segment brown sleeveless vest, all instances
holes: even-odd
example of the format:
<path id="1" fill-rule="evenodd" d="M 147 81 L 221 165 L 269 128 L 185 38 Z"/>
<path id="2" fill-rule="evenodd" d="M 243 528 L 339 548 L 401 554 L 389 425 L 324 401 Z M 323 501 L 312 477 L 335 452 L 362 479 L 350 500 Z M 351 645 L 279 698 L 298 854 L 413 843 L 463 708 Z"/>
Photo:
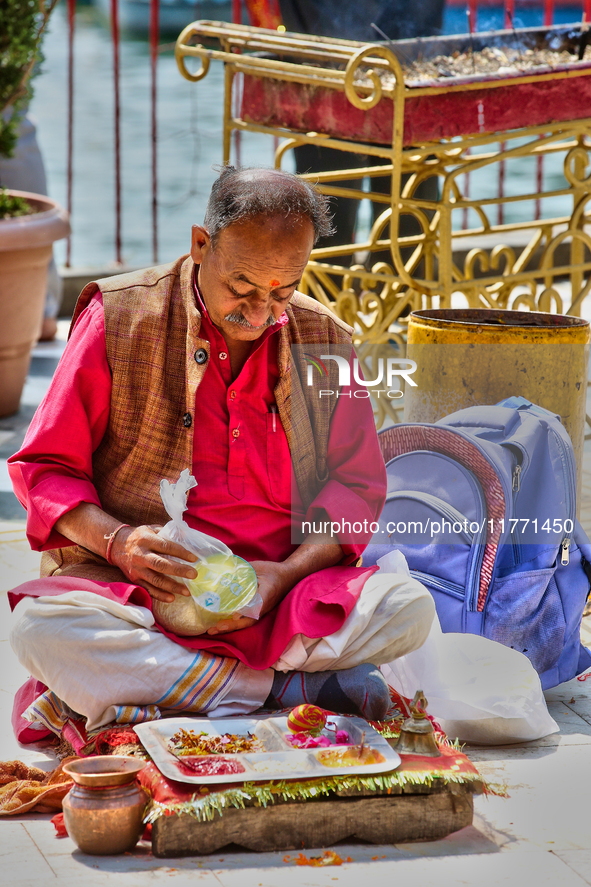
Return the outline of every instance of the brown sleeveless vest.
<path id="1" fill-rule="evenodd" d="M 199 337 L 201 317 L 195 303 L 193 287 L 194 263 L 190 257 L 183 257 L 170 264 L 92 282 L 81 292 L 71 325 L 99 289 L 103 296 L 107 357 L 113 380 L 110 416 L 106 433 L 93 457 L 93 481 L 105 512 L 130 525 L 165 524 L 168 519 L 160 498 L 159 483 L 163 477 L 175 482 L 183 469 L 192 465 L 193 433 L 199 434 L 199 416 L 195 414 L 195 393 L 209 362 L 197 363 L 196 354 L 204 350 L 209 358 L 209 342 Z M 316 301 L 296 292 L 286 310 L 289 322 L 280 329 L 277 356 L 280 377 L 275 389 L 278 412 L 292 452 L 297 483 L 305 507 L 311 502 L 327 479 L 327 452 L 330 421 L 337 398 L 313 396 L 314 389 L 301 384 L 307 368 L 298 348 L 292 363 L 291 344 L 350 346 L 352 329 Z M 104 559 L 77 545 L 43 553 L 41 575 L 49 575 L 67 568 L 67 573 L 113 579 L 113 570 Z M 331 360 L 326 387 L 338 390 L 338 367 Z M 90 570 L 82 565 L 101 565 Z"/>

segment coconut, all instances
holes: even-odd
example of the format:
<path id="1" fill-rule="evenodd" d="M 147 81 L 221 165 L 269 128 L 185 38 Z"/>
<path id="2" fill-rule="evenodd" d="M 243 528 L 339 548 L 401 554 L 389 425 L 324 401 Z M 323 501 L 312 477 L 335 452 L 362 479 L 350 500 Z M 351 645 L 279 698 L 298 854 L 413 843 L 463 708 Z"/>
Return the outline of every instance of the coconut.
<path id="1" fill-rule="evenodd" d="M 257 577 L 252 565 L 236 555 L 219 553 L 212 555 L 196 564 L 197 576 L 194 580 L 183 580 L 190 591 L 190 596 L 176 595 L 174 602 L 166 603 L 154 600 L 152 609 L 156 619 L 161 626 L 180 635 L 190 636 L 204 633 L 223 619 L 248 606 L 257 592 Z"/>

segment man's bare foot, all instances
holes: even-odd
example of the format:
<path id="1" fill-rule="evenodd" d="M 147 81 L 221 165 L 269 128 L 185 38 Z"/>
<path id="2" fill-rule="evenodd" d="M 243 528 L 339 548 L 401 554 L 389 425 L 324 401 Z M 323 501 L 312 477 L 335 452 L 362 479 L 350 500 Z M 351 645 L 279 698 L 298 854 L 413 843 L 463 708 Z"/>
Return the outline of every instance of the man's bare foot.
<path id="1" fill-rule="evenodd" d="M 39 338 L 40 342 L 50 341 L 54 340 L 57 333 L 58 327 L 57 322 L 55 318 L 49 318 L 45 317 L 43 321 Z"/>

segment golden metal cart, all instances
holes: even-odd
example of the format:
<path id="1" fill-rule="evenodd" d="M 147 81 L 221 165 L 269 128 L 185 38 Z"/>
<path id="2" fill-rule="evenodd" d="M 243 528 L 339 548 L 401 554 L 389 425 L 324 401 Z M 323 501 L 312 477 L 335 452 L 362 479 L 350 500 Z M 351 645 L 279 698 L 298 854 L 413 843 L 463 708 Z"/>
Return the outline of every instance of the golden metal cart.
<path id="1" fill-rule="evenodd" d="M 195 82 L 206 76 L 211 60 L 221 60 L 225 67 L 224 135 L 223 160 L 229 161 L 232 133 L 263 133 L 278 139 L 274 161 L 279 168 L 295 145 L 312 144 L 363 156 L 364 166 L 308 175 L 326 194 L 381 204 L 383 208 L 363 242 L 313 250 L 302 287 L 353 326 L 358 347 L 398 343 L 403 350 L 409 309 L 457 306 L 548 311 L 578 315 L 591 285 L 591 239 L 587 230 L 591 182 L 589 127 L 591 123 L 591 59 L 582 59 L 588 33 L 578 25 L 452 37 L 369 44 L 204 21 L 188 25 L 177 40 L 176 57 L 182 75 Z M 517 63 L 495 73 L 406 81 L 402 65 L 414 60 L 474 51 L 490 46 L 519 47 Z M 561 177 L 547 176 L 546 188 L 524 175 L 517 193 L 483 193 L 482 184 L 496 179 L 504 164 L 561 155 Z M 520 60 L 539 48 L 570 51 L 569 61 L 558 66 L 521 70 Z M 350 180 L 364 177 L 373 183 L 377 177 L 390 177 L 390 194 L 350 186 Z M 545 208 L 557 197 L 570 202 L 571 214 L 550 216 Z M 432 200 L 416 195 L 422 182 L 435 176 L 439 185 Z M 402 219 L 414 218 L 416 233 L 400 235 Z M 568 279 L 568 299 L 556 280 Z M 361 261 L 348 265 L 352 250 Z M 515 207 L 527 208 L 516 220 Z M 541 207 L 540 218 L 535 218 L 534 206 Z M 399 411 L 387 406 L 394 419 Z"/>

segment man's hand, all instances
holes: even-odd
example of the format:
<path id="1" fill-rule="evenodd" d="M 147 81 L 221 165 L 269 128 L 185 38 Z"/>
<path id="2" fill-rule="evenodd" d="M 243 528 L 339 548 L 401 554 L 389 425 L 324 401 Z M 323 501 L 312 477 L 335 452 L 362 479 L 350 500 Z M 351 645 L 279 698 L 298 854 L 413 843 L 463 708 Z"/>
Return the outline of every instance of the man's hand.
<path id="1" fill-rule="evenodd" d="M 173 557 L 192 563 L 198 562 L 198 557 L 178 544 L 157 536 L 158 526 L 121 527 L 113 540 L 110 552 L 110 561 L 119 568 L 129 580 L 145 588 L 152 598 L 167 603 L 173 602 L 176 594 L 187 596 L 191 594 L 185 585 L 173 577 L 193 579 L 198 575 L 193 567 L 176 562 Z M 314 535 L 309 537 L 283 562 L 254 561 L 252 565 L 257 575 L 259 592 L 263 598 L 262 617 L 275 607 L 298 582 L 312 573 L 338 563 L 342 557 L 342 548 L 329 537 Z M 55 529 L 69 540 L 105 557 L 108 537 L 119 525 L 119 521 L 106 513 L 95 504 L 83 502 L 56 520 Z M 258 620 L 236 614 L 231 618 L 226 618 L 208 631 L 209 635 L 233 631 L 253 625 Z"/>
<path id="2" fill-rule="evenodd" d="M 256 561 L 251 564 L 255 570 L 258 580 L 258 590 L 263 600 L 263 606 L 259 618 L 278 605 L 297 583 L 307 576 L 324 568 L 335 565 L 342 559 L 343 553 L 341 547 L 329 536 L 315 534 L 310 536 L 283 562 Z M 208 634 L 213 635 L 233 631 L 252 626 L 258 620 L 235 614 L 231 617 L 224 619 L 208 630 Z"/>
<path id="3" fill-rule="evenodd" d="M 129 580 L 145 588 L 152 598 L 165 602 L 173 602 L 175 594 L 190 595 L 184 583 L 176 581 L 173 577 L 196 579 L 197 573 L 193 567 L 172 560 L 176 557 L 194 564 L 199 558 L 180 545 L 157 536 L 158 526 L 122 527 L 116 532 L 110 551 L 110 561 L 121 570 Z M 71 541 L 106 558 L 107 538 L 121 524 L 117 519 L 107 514 L 94 504 L 83 502 L 59 518 L 55 525 L 57 531 Z"/>
<path id="4" fill-rule="evenodd" d="M 257 574 L 258 584 L 258 592 L 264 601 L 259 618 L 263 616 L 279 603 L 291 589 L 295 583 L 287 562 L 282 563 L 261 561 L 256 561 L 251 564 Z M 235 613 L 231 617 L 227 617 L 208 630 L 207 634 L 214 635 L 234 631 L 252 626 L 256 623 L 257 619 Z"/>
<path id="5" fill-rule="evenodd" d="M 164 539 L 156 534 L 160 527 L 141 526 L 133 528 L 122 528 L 115 537 L 111 550 L 111 560 L 130 580 L 146 589 L 152 598 L 167 603 L 173 602 L 175 595 L 189 596 L 190 592 L 184 583 L 177 581 L 174 577 L 193 579 L 197 577 L 197 572 L 193 567 L 176 562 L 173 558 L 177 558 L 194 563 L 198 561 L 198 557 L 177 543 Z"/>

